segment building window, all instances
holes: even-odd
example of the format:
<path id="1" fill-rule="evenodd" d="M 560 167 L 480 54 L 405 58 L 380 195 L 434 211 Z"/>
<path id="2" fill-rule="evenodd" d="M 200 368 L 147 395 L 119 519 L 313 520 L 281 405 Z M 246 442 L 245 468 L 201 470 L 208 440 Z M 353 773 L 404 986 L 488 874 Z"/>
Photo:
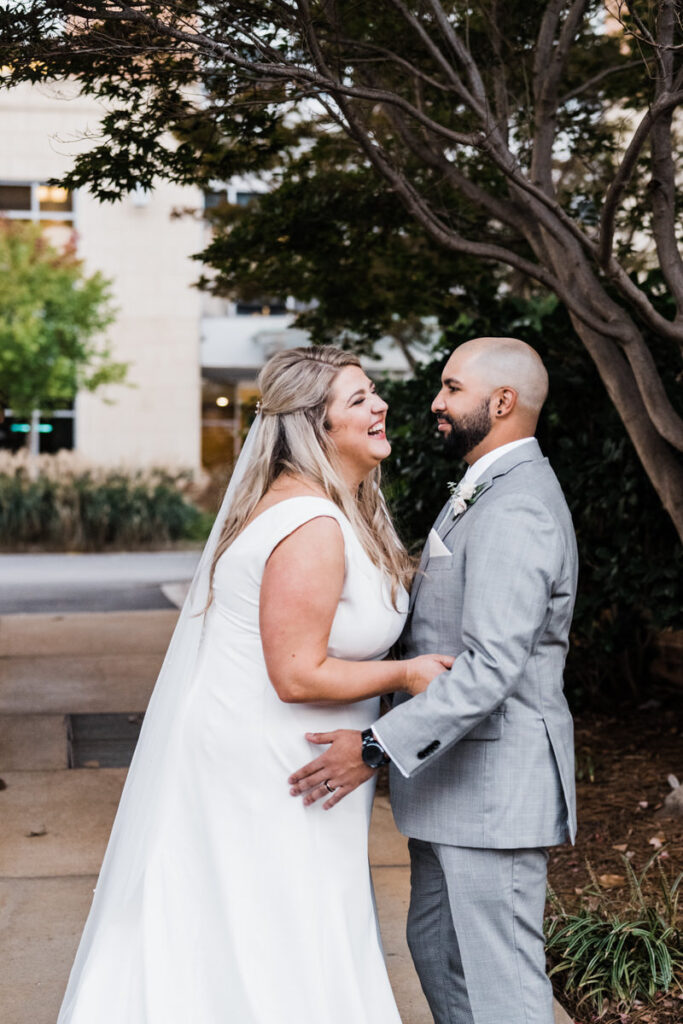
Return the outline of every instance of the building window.
<path id="1" fill-rule="evenodd" d="M 205 190 L 203 194 L 204 200 L 204 210 L 212 210 L 228 202 L 227 191 L 224 189 L 220 190 Z"/>
<path id="2" fill-rule="evenodd" d="M 74 194 L 63 187 L 47 185 L 35 182 L 27 183 L 0 182 L 0 210 L 3 215 L 11 219 L 57 222 L 73 227 L 74 209 Z"/>
<path id="3" fill-rule="evenodd" d="M 61 214 L 70 217 L 73 211 L 73 198 L 72 193 L 68 190 L 58 186 L 38 185 L 37 190 L 38 203 L 40 213 Z"/>
<path id="4" fill-rule="evenodd" d="M 239 428 L 239 409 L 237 398 L 236 383 L 229 379 L 209 379 L 205 377 L 202 381 L 202 464 L 208 469 L 232 465 L 236 457 L 236 444 Z"/>
<path id="5" fill-rule="evenodd" d="M 22 217 L 28 212 L 32 212 L 32 189 L 30 185 L 14 185 L 2 184 L 0 187 L 0 210 L 10 215 L 18 213 L 21 213 Z"/>
<path id="6" fill-rule="evenodd" d="M 266 316 L 283 315 L 287 313 L 286 302 L 279 298 L 265 297 L 260 296 L 251 300 L 238 300 L 236 303 L 236 314 L 244 316 Z"/>
<path id="7" fill-rule="evenodd" d="M 260 193 L 251 191 L 237 191 L 235 197 L 235 201 L 237 205 L 246 206 L 254 199 L 259 197 Z"/>
<path id="8" fill-rule="evenodd" d="M 74 445 L 74 409 L 71 407 L 47 412 L 40 416 L 34 414 L 38 437 L 38 446 L 40 454 L 52 454 L 62 449 L 72 449 Z M 0 422 L 0 448 L 14 452 L 25 447 L 31 424 L 31 417 L 25 418 L 14 416 L 11 409 L 6 409 L 4 421 Z"/>
<path id="9" fill-rule="evenodd" d="M 48 185 L 36 182 L 28 183 L 5 182 L 0 182 L 0 215 L 12 219 L 34 222 L 42 225 L 50 243 L 59 248 L 66 246 L 71 240 L 73 236 L 75 210 L 74 205 L 74 193 L 61 187 Z"/>
<path id="10" fill-rule="evenodd" d="M 252 421 L 257 400 L 260 396 L 255 383 L 252 379 L 240 379 L 229 371 L 215 368 L 204 368 L 202 378 L 202 464 L 209 471 L 227 472 L 235 464 L 244 438 Z"/>

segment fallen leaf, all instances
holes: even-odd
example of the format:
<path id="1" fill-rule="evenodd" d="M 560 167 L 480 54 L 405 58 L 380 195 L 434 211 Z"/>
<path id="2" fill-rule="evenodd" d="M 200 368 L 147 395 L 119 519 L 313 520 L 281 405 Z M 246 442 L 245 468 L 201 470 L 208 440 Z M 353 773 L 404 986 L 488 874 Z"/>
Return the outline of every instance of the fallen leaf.
<path id="1" fill-rule="evenodd" d="M 619 852 L 625 853 L 626 852 L 628 848 L 628 844 L 616 844 L 612 846 L 612 850 L 613 849 Z"/>
<path id="2" fill-rule="evenodd" d="M 649 805 L 648 801 L 644 800 L 642 800 L 638 802 L 638 806 L 642 809 L 646 809 Z"/>
<path id="3" fill-rule="evenodd" d="M 614 874 L 608 874 L 610 873 L 598 876 L 598 881 L 603 888 L 619 888 L 624 886 L 626 882 L 624 875 Z"/>
<path id="4" fill-rule="evenodd" d="M 661 849 L 665 840 L 663 837 L 655 836 L 648 840 L 648 844 L 652 846 L 655 849 Z"/>

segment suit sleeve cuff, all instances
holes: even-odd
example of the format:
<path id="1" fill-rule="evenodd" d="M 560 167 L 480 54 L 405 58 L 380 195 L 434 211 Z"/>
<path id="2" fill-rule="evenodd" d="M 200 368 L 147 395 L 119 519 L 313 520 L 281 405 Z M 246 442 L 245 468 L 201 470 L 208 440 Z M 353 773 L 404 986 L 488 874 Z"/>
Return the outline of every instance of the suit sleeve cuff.
<path id="1" fill-rule="evenodd" d="M 405 770 L 401 764 L 392 753 L 382 737 L 377 725 L 372 725 L 372 731 L 374 736 L 382 746 L 388 756 L 390 757 L 391 761 L 405 778 L 409 778 L 409 773 Z"/>

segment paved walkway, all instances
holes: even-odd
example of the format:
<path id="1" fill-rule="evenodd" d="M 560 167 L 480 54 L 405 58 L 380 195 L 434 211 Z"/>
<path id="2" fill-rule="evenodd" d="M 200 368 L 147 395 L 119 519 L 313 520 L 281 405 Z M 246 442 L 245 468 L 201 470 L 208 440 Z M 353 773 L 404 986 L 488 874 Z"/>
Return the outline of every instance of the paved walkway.
<path id="1" fill-rule="evenodd" d="M 165 609 L 173 608 L 173 597 L 169 600 L 164 593 L 166 585 L 191 580 L 200 551 L 160 551 L 156 552 L 120 552 L 101 554 L 34 554 L 0 555 L 0 615 L 27 612 L 33 613 Z"/>
<path id="2" fill-rule="evenodd" d="M 176 611 L 163 609 L 131 612 L 13 615 L 0 616 L 0 775 L 6 787 L 0 791 L 0 1018 L 4 1024 L 54 1024 L 125 776 L 125 768 L 67 768 L 65 714 L 144 711 L 177 615 Z M 410 886 L 406 840 L 396 832 L 386 798 L 377 798 L 371 832 L 371 859 L 388 968 L 404 1024 L 432 1024 L 405 943 L 404 928 Z M 174 566 L 170 578 L 179 579 Z"/>

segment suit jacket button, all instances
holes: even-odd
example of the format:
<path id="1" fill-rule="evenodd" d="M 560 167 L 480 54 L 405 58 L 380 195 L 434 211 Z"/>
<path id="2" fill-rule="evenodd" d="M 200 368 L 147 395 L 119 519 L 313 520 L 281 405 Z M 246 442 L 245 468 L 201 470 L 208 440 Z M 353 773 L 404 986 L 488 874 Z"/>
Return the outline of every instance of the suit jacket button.
<path id="1" fill-rule="evenodd" d="M 421 750 L 417 752 L 418 759 L 424 759 L 431 754 L 437 750 L 440 746 L 440 740 L 434 740 Z"/>

